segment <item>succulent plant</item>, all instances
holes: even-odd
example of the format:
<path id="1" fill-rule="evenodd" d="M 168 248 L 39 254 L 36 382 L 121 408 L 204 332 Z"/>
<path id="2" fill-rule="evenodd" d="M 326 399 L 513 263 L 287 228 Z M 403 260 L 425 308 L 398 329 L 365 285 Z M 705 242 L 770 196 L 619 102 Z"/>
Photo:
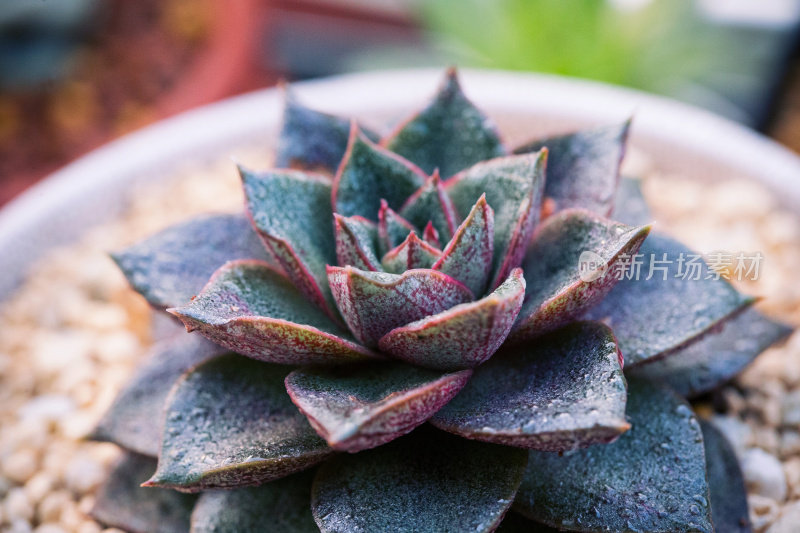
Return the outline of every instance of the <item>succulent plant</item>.
<path id="1" fill-rule="evenodd" d="M 690 251 L 672 238 L 650 232 L 648 211 L 636 181 L 618 177 L 631 121 L 536 141 L 509 152 L 491 121 L 466 98 L 452 70 L 431 103 L 382 137 L 349 121 L 306 108 L 289 95 L 274 170 L 241 169 L 247 213 L 201 217 L 166 230 L 114 256 L 134 288 L 154 306 L 179 318 L 189 330 L 159 345 L 96 428 L 95 439 L 113 441 L 129 451 L 98 496 L 95 517 L 133 531 L 307 531 L 478 531 L 555 528 L 582 531 L 678 531 L 747 530 L 747 506 L 735 456 L 713 427 L 701 425 L 687 400 L 725 383 L 763 350 L 790 331 L 750 308 L 753 301 L 701 264 L 701 280 L 676 277 L 677 260 L 662 275 L 631 277 L 633 254 L 644 254 L 643 267 Z M 581 255 L 588 250 L 598 265 L 588 276 L 578 268 Z"/>

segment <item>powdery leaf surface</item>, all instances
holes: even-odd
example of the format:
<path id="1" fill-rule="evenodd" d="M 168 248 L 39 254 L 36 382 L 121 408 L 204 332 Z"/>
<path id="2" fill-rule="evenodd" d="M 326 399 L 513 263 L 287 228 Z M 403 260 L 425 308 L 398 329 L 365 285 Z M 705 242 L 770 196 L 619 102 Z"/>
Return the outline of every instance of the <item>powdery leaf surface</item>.
<path id="1" fill-rule="evenodd" d="M 212 278 L 207 286 L 189 305 L 169 311 L 185 323 L 189 331 L 196 330 L 211 340 L 236 352 L 263 361 L 286 364 L 322 363 L 331 364 L 363 359 L 375 356 L 371 351 L 353 341 L 349 334 L 328 318 L 326 314 L 307 300 L 291 283 L 287 278 L 264 263 L 248 261 L 230 263 L 221 268 Z"/>
<path id="2" fill-rule="evenodd" d="M 525 477 L 514 505 L 515 509 L 530 518 L 558 528 L 588 532 L 613 531 L 637 531 L 660 532 L 688 531 L 713 532 L 702 434 L 699 422 L 687 403 L 669 390 L 650 383 L 630 380 L 627 413 L 632 427 L 614 443 L 592 447 L 561 455 L 551 452 L 531 451 Z"/>
<path id="3" fill-rule="evenodd" d="M 382 144 L 421 167 L 425 172 L 431 173 L 438 168 L 443 176 L 447 177 L 480 161 L 504 155 L 506 151 L 500 139 L 499 134 L 494 124 L 466 98 L 460 87 L 455 70 L 450 70 L 433 101 L 422 110 L 400 125 Z"/>
<path id="4" fill-rule="evenodd" d="M 308 418 L 312 425 L 333 449 L 354 452 L 381 445 L 407 433 L 423 423 L 458 393 L 472 374 L 469 370 L 445 374 L 396 362 L 350 365 L 332 368 L 312 368 L 295 370 L 286 379 L 287 389 L 293 401 Z"/>
<path id="5" fill-rule="evenodd" d="M 381 351 L 415 365 L 443 370 L 452 370 L 476 367 L 494 354 L 506 338 L 519 312 L 525 292 L 525 282 L 520 269 L 516 269 L 502 285 L 492 293 L 477 301 L 461 304 L 442 312 L 394 329 L 380 339 L 379 346 Z"/>
<path id="6" fill-rule="evenodd" d="M 700 256 L 676 241 L 660 234 L 651 234 L 639 248 L 640 260 L 631 259 L 631 277 L 618 282 L 606 297 L 585 315 L 587 319 L 603 321 L 613 329 L 625 359 L 626 370 L 647 360 L 664 356 L 693 342 L 702 335 L 753 304 L 754 299 L 741 294 L 724 279 L 715 279 L 708 265 L 702 260 L 697 260 L 698 280 L 688 265 L 690 258 Z M 652 269 L 652 277 L 647 279 Z"/>
<path id="7" fill-rule="evenodd" d="M 310 467 L 329 457 L 332 452 L 290 400 L 283 384 L 288 371 L 284 367 L 266 364 L 236 355 L 225 355 L 200 365 L 183 377 L 174 388 L 166 409 L 166 419 L 157 471 L 146 484 L 191 492 L 215 488 L 228 488 L 257 485 Z"/>
<path id="8" fill-rule="evenodd" d="M 499 524 L 514 498 L 525 468 L 526 456 L 525 451 L 462 439 L 430 429 L 421 428 L 409 435 L 386 445 L 354 455 L 341 455 L 326 463 L 319 469 L 312 491 L 312 509 L 316 522 L 323 532 L 361 532 L 386 531 L 406 533 L 425 531 L 436 532 L 490 532 Z"/>
<path id="9" fill-rule="evenodd" d="M 629 428 L 625 418 L 626 386 L 614 337 L 609 328 L 597 323 L 579 322 L 558 330 L 516 350 L 501 352 L 475 370 L 473 377 L 459 395 L 435 415 L 431 422 L 437 427 L 467 438 L 520 447 L 551 451 L 564 451 L 612 441 Z"/>
<path id="10" fill-rule="evenodd" d="M 222 215 L 202 216 L 170 227 L 122 251 L 111 255 L 125 275 L 133 288 L 147 299 L 149 303 L 160 308 L 174 307 L 186 303 L 201 290 L 216 269 L 228 261 L 239 259 L 256 259 L 275 263 L 245 215 Z"/>

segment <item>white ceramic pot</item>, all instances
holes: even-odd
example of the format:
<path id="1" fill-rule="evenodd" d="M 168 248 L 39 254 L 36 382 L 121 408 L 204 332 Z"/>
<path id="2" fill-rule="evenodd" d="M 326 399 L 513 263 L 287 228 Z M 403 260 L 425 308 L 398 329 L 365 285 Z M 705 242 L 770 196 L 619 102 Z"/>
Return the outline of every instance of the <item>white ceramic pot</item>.
<path id="1" fill-rule="evenodd" d="M 469 70 L 462 72 L 463 85 L 469 97 L 496 119 L 502 130 L 515 140 L 592 125 L 620 121 L 634 114 L 631 143 L 648 154 L 658 168 L 705 180 L 741 177 L 756 180 L 770 187 L 785 205 L 800 210 L 800 158 L 770 140 L 739 125 L 687 105 L 630 90 L 585 81 L 531 74 Z M 199 108 L 135 132 L 92 152 L 60 170 L 0 211 L 0 301 L 20 283 L 29 265 L 51 247 L 71 241 L 91 226 L 119 215 L 135 187 L 163 176 L 170 167 L 188 160 L 219 156 L 236 145 L 263 139 L 265 150 L 276 134 L 281 120 L 282 98 L 277 89 L 267 89 Z M 387 71 L 351 75 L 295 84 L 301 100 L 313 107 L 378 123 L 399 118 L 430 98 L 442 76 L 441 69 Z"/>

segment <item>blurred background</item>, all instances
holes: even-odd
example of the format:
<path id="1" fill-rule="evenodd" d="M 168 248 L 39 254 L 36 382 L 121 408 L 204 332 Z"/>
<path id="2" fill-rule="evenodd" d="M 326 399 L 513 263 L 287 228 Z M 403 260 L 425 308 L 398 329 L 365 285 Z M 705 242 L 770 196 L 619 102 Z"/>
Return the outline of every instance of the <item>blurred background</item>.
<path id="1" fill-rule="evenodd" d="M 209 102 L 276 83 L 280 79 L 299 80 L 360 70 L 426 66 L 456 65 L 549 73 L 592 79 L 664 95 L 698 105 L 762 131 L 795 150 L 800 150 L 800 56 L 798 52 L 799 0 L 93 0 L 4 0 L 0 5 L 0 206 L 52 171 L 108 140 L 167 116 Z"/>

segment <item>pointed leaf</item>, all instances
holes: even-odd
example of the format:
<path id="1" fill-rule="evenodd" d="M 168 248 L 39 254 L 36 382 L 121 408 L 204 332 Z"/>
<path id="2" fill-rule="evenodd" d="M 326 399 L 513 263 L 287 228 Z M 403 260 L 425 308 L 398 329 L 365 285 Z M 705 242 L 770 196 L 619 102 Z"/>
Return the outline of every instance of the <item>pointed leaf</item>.
<path id="1" fill-rule="evenodd" d="M 134 289 L 141 294 L 154 306 L 164 308 L 181 305 L 188 301 L 201 290 L 215 270 L 227 261 L 239 259 L 255 259 L 274 262 L 245 215 L 213 215 L 199 217 L 168 228 L 112 256 Z"/>
<path id="2" fill-rule="evenodd" d="M 390 250 L 401 244 L 411 232 L 416 232 L 417 230 L 413 225 L 391 209 L 385 201 L 382 201 L 379 213 L 378 231 L 379 233 L 379 250 L 381 255 L 386 254 Z"/>
<path id="3" fill-rule="evenodd" d="M 385 200 L 392 209 L 398 209 L 409 196 L 425 183 L 426 176 L 419 168 L 397 155 L 374 144 L 358 133 L 355 127 L 352 131 L 346 154 L 336 175 L 333 188 L 333 206 L 335 211 L 346 216 L 358 215 L 376 222 L 381 200 Z"/>
<path id="4" fill-rule="evenodd" d="M 453 204 L 443 187 L 437 169 L 433 174 L 413 195 L 409 197 L 400 210 L 400 215 L 417 227 L 424 227 L 430 220 L 438 234 L 448 241 L 454 233 L 457 223 Z"/>
<path id="5" fill-rule="evenodd" d="M 610 218 L 623 223 L 631 225 L 645 225 L 653 220 L 649 207 L 642 192 L 640 179 L 625 177 L 623 176 L 620 180 L 616 193 L 613 212 Z"/>
<path id="6" fill-rule="evenodd" d="M 723 434 L 711 423 L 700 420 L 701 429 L 702 427 L 713 523 L 716 531 L 728 533 L 752 533 L 752 528 L 750 523 L 746 487 L 738 460 L 732 447 Z"/>
<path id="7" fill-rule="evenodd" d="M 626 386 L 613 333 L 606 327 L 598 323 L 579 322 L 556 331 L 523 348 L 498 354 L 476 370 L 473 379 L 456 398 L 436 414 L 432 421 L 435 426 L 463 437 L 513 446 L 552 451 L 564 451 L 613 441 L 630 427 L 625 418 Z"/>
<path id="8" fill-rule="evenodd" d="M 157 457 L 161 441 L 164 406 L 171 388 L 184 372 L 202 362 L 225 353 L 225 349 L 199 336 L 182 334 L 155 345 L 144 364 L 139 367 L 133 378 L 119 394 L 92 433 L 91 439 L 113 442 L 129 450 L 152 457 Z"/>
<path id="9" fill-rule="evenodd" d="M 294 168 L 305 170 L 335 173 L 345 152 L 351 127 L 351 121 L 308 108 L 299 103 L 291 92 L 287 91 L 282 128 L 278 140 L 275 166 L 279 168 Z M 379 135 L 362 128 L 362 132 L 370 139 L 376 140 Z"/>
<path id="10" fill-rule="evenodd" d="M 314 471 L 307 471 L 259 486 L 232 490 L 209 491 L 202 494 L 198 500 L 191 518 L 192 533 L 245 533 L 263 531 L 267 528 L 271 531 L 287 533 L 315 533 L 319 531 L 314 521 L 309 505 L 311 487 Z"/>
<path id="11" fill-rule="evenodd" d="M 423 240 L 432 246 L 441 249 L 441 242 L 440 237 L 433 224 L 430 220 L 425 227 L 423 233 Z"/>
<path id="12" fill-rule="evenodd" d="M 459 305 L 442 312 L 394 329 L 380 339 L 379 344 L 381 351 L 416 365 L 443 370 L 451 370 L 475 367 L 488 359 L 501 345 L 510 331 L 521 306 L 525 290 L 525 282 L 520 269 L 516 269 L 502 285 L 491 294 L 480 300 Z"/>
<path id="13" fill-rule="evenodd" d="M 586 313 L 585 318 L 606 322 L 614 331 L 626 361 L 626 370 L 647 360 L 664 356 L 689 344 L 705 333 L 747 308 L 755 300 L 737 292 L 725 279 L 707 279 L 712 273 L 700 256 L 673 239 L 657 234 L 648 236 L 639 251 L 640 256 L 639 267 L 632 263 L 631 279 L 620 280 L 606 298 Z M 689 266 L 690 262 L 697 265 L 697 273 Z M 653 276 L 647 280 L 652 268 Z"/>
<path id="14" fill-rule="evenodd" d="M 319 470 L 312 489 L 312 512 L 322 533 L 361 531 L 367 532 L 458 531 L 489 532 L 497 526 L 513 500 L 525 467 L 525 452 L 484 443 L 472 442 L 422 427 L 409 435 L 384 446 L 354 455 L 341 455 L 323 465 Z"/>
<path id="15" fill-rule="evenodd" d="M 495 216 L 493 269 L 488 290 L 496 288 L 514 268 L 520 266 L 528 243 L 539 218 L 547 162 L 547 151 L 535 154 L 505 157 L 478 164 L 448 180 L 445 186 L 458 212 L 465 216 L 480 197 L 485 193 L 487 204 L 493 208 Z"/>
<path id="16" fill-rule="evenodd" d="M 115 465 L 104 483 L 97 491 L 95 502 L 90 514 L 94 519 L 110 527 L 123 529 L 132 533 L 175 533 L 189 530 L 191 513 L 196 500 L 195 496 L 157 488 L 144 488 L 140 486 L 156 468 L 156 460 L 136 454 L 125 454 Z"/>
<path id="17" fill-rule="evenodd" d="M 770 346 L 784 339 L 792 332 L 792 328 L 770 320 L 751 307 L 723 323 L 719 331 L 711 331 L 695 342 L 658 360 L 648 360 L 630 370 L 630 375 L 667 384 L 677 392 L 688 397 L 694 397 L 714 389 L 727 382 L 744 369 L 759 354 Z"/>
<path id="18" fill-rule="evenodd" d="M 438 260 L 433 266 L 433 270 L 439 270 L 462 282 L 476 295 L 483 295 L 491 272 L 494 247 L 494 212 L 486 202 L 483 194 L 457 230 Z"/>
<path id="19" fill-rule="evenodd" d="M 404 242 L 388 252 L 381 260 L 381 264 L 386 271 L 398 274 L 405 272 L 406 270 L 423 268 L 428 269 L 440 258 L 442 252 L 423 241 L 418 238 L 415 232 L 411 232 Z"/>
<path id="20" fill-rule="evenodd" d="M 515 509 L 530 518 L 558 528 L 588 532 L 619 531 L 671 532 L 678 531 L 712 531 L 702 434 L 699 423 L 688 404 L 667 389 L 651 384 L 630 380 L 627 413 L 632 427 L 614 443 L 591 447 L 562 455 L 551 452 L 531 451 L 525 477 L 514 504 Z"/>
<path id="21" fill-rule="evenodd" d="M 265 364 L 235 355 L 225 355 L 202 364 L 185 375 L 173 389 L 166 410 L 166 420 L 157 471 L 146 485 L 167 487 L 189 492 L 194 492 L 212 488 L 226 488 L 256 485 L 305 469 L 326 459 L 332 452 L 291 402 L 283 386 L 287 371 L 284 367 Z"/>
<path id="22" fill-rule="evenodd" d="M 307 301 L 288 279 L 264 263 L 252 261 L 241 261 L 227 264 L 217 271 L 202 292 L 186 306 L 168 310 L 186 324 L 188 331 L 197 330 L 211 340 L 236 352 L 263 361 L 285 364 L 334 364 L 373 357 L 374 353 L 353 341 L 348 333 L 337 326 L 319 309 Z"/>
<path id="23" fill-rule="evenodd" d="M 307 417 L 318 433 L 336 450 L 355 452 L 381 445 L 407 433 L 423 423 L 457 394 L 466 383 L 472 372 L 468 370 L 447 374 L 394 362 L 342 366 L 328 369 L 320 367 L 296 370 L 286 378 L 286 386 L 292 400 Z"/>
<path id="24" fill-rule="evenodd" d="M 650 231 L 650 226 L 633 227 L 608 220 L 583 210 L 565 210 L 545 220 L 535 235 L 529 247 L 523 264 L 527 285 L 525 302 L 510 339 L 513 343 L 525 340 L 555 329 L 578 318 L 607 295 L 631 263 L 628 259 L 637 252 Z"/>
<path id="25" fill-rule="evenodd" d="M 438 93 L 429 105 L 400 125 L 382 144 L 397 153 L 420 166 L 424 171 L 430 173 L 437 167 L 445 178 L 480 161 L 504 155 L 506 152 L 494 124 L 466 98 L 461 89 L 455 70 L 450 70 Z"/>
<path id="26" fill-rule="evenodd" d="M 556 210 L 571 208 L 583 208 L 607 217 L 612 211 L 614 198 L 619 178 L 619 168 L 625 152 L 628 133 L 631 121 L 627 120 L 621 124 L 600 127 L 532 142 L 514 150 L 514 153 L 529 153 L 547 147 L 550 152 L 548 164 L 545 196 L 554 200 Z"/>
<path id="27" fill-rule="evenodd" d="M 336 261 L 335 241 L 333 237 L 333 215 L 330 204 L 331 186 L 329 181 L 322 176 L 293 171 L 271 171 L 256 173 L 240 167 L 246 199 L 247 208 L 258 232 L 297 288 L 312 302 L 324 309 L 332 318 L 337 319 L 334 302 L 332 301 L 325 274 L 325 266 Z"/>
<path id="28" fill-rule="evenodd" d="M 425 269 L 409 270 L 400 275 L 386 273 L 362 271 L 349 267 L 328 267 L 328 274 L 332 291 L 343 316 L 353 334 L 367 346 L 374 347 L 382 336 L 394 328 L 437 313 L 473 299 L 472 293 L 461 283 L 440 272 Z"/>
<path id="29" fill-rule="evenodd" d="M 378 243 L 378 232 L 377 225 L 371 221 L 360 216 L 344 217 L 334 213 L 335 221 L 336 252 L 338 264 L 342 266 L 350 265 L 363 270 L 381 270 L 380 262 L 376 255 Z"/>

